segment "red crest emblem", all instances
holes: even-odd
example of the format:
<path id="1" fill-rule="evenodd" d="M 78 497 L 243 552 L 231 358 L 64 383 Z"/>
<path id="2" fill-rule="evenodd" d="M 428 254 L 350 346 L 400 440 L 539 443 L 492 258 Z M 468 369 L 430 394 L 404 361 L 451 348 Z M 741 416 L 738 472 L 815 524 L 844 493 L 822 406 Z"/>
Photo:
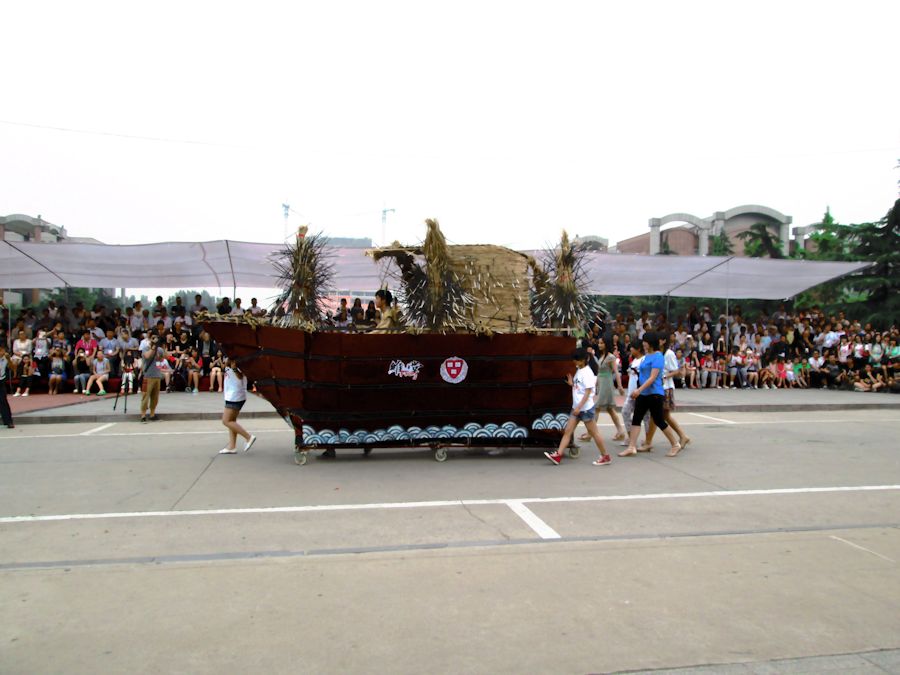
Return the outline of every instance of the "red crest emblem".
<path id="1" fill-rule="evenodd" d="M 461 382 L 466 378 L 468 370 L 468 366 L 465 360 L 459 357 L 454 356 L 447 359 L 442 363 L 440 371 L 442 379 L 449 383 L 454 384 Z"/>

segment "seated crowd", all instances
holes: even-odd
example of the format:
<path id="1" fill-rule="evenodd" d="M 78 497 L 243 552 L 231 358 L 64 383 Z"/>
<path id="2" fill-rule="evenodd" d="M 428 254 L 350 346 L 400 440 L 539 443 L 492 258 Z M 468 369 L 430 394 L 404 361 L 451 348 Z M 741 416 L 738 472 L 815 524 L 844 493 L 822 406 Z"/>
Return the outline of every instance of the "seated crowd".
<path id="1" fill-rule="evenodd" d="M 202 384 L 210 391 L 219 391 L 222 387 L 224 357 L 214 340 L 197 323 L 197 315 L 208 310 L 201 304 L 202 296 L 196 295 L 194 305 L 186 307 L 178 296 L 173 306 L 165 307 L 161 296 L 157 296 L 155 303 L 146 309 L 139 300 L 123 312 L 118 306 L 109 311 L 101 304 L 88 310 L 79 302 L 70 310 L 51 301 L 39 313 L 32 309 L 22 310 L 6 336 L 8 316 L 3 316 L 0 345 L 6 347 L 14 396 L 28 396 L 36 389 L 53 395 L 66 391 L 78 393 L 104 395 L 115 386 L 122 393 L 134 393 L 139 382 L 142 364 L 141 353 L 150 335 L 156 333 L 168 356 L 157 364 L 163 374 L 165 391 L 182 390 L 197 394 Z M 266 317 L 266 310 L 253 298 L 249 307 L 243 308 L 238 297 L 232 305 L 227 297 L 214 308 L 221 314 Z"/>
<path id="2" fill-rule="evenodd" d="M 624 382 L 632 343 L 639 342 L 646 331 L 665 331 L 684 375 L 676 380 L 676 386 L 688 388 L 836 388 L 869 392 L 900 391 L 900 331 L 897 326 L 877 328 L 846 317 L 843 312 L 828 316 L 817 308 L 789 312 L 783 306 L 770 316 L 744 317 L 739 305 L 728 315 L 713 315 L 709 307 L 691 308 L 685 316 L 669 320 L 663 313 L 651 317 L 649 312 L 597 316 L 585 329 L 584 343 L 599 354 L 601 340 L 618 359 Z M 214 392 L 222 389 L 223 355 L 214 340 L 197 323 L 198 314 L 207 311 L 199 294 L 188 307 L 180 296 L 167 308 L 160 295 L 149 308 L 139 301 L 124 310 L 97 305 L 88 310 L 79 302 L 70 310 L 51 301 L 39 311 L 22 310 L 6 336 L 8 315 L 1 317 L 0 345 L 6 348 L 16 396 L 28 396 L 35 388 L 53 395 L 65 391 L 103 395 L 114 386 L 122 393 L 133 393 L 140 379 L 142 342 L 155 332 L 168 354 L 158 365 L 164 376 L 164 391 L 183 390 L 196 394 L 202 386 Z M 326 317 L 325 324 L 341 329 L 370 328 L 382 318 L 373 301 L 365 308 L 357 297 L 351 307 L 343 297 L 337 310 Z M 238 297 L 232 304 L 227 296 L 214 308 L 218 314 L 266 319 L 267 314 L 254 297 L 245 309 Z"/>
<path id="3" fill-rule="evenodd" d="M 595 353 L 600 353 L 601 339 L 618 358 L 623 380 L 626 376 L 631 342 L 640 341 L 645 331 L 665 331 L 684 375 L 676 380 L 676 386 L 688 388 L 764 388 L 830 388 L 871 392 L 900 392 L 900 332 L 896 326 L 877 327 L 847 318 L 843 312 L 828 316 L 817 308 L 788 312 L 784 305 L 770 316 L 743 317 L 739 305 L 728 315 L 713 315 L 709 307 L 691 308 L 685 316 L 669 320 L 663 313 L 652 317 L 646 310 L 638 316 L 631 313 L 604 317 L 599 313 L 586 328 L 585 344 L 595 346 Z"/>

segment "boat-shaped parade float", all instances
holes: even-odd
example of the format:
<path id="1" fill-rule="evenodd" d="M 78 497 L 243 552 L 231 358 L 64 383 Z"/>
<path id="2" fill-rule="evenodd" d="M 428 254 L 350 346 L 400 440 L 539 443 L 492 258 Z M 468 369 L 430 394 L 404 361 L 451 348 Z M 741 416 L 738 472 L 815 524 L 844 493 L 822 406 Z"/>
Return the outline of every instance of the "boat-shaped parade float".
<path id="1" fill-rule="evenodd" d="M 426 239 L 421 246 L 393 246 L 366 251 L 376 261 L 388 258 L 397 298 L 382 290 L 375 296 L 380 308 L 380 321 L 370 329 L 336 327 L 326 318 L 325 301 L 333 282 L 326 238 L 301 231 L 273 260 L 284 287 L 270 320 L 207 314 L 202 320 L 204 327 L 255 384 L 257 390 L 295 430 L 295 463 L 305 464 L 311 450 L 361 449 L 367 454 L 374 448 L 422 446 L 433 449 L 435 460 L 445 461 L 448 447 L 556 447 L 571 408 L 566 375 L 572 372 L 573 333 L 596 308 L 583 289 L 581 266 L 583 250 L 564 235 L 559 246 L 546 252 L 541 261 L 522 253 L 494 245 L 448 245 L 436 221 L 428 219 Z"/>

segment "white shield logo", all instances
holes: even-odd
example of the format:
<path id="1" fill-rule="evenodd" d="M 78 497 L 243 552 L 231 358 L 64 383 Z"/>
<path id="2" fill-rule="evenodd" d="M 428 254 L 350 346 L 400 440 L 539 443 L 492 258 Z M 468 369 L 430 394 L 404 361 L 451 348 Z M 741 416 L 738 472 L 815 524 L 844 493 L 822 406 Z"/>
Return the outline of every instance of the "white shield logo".
<path id="1" fill-rule="evenodd" d="M 466 378 L 468 370 L 468 366 L 465 360 L 459 357 L 454 356 L 447 359 L 442 363 L 440 371 L 442 379 L 447 382 L 453 384 L 461 382 Z"/>

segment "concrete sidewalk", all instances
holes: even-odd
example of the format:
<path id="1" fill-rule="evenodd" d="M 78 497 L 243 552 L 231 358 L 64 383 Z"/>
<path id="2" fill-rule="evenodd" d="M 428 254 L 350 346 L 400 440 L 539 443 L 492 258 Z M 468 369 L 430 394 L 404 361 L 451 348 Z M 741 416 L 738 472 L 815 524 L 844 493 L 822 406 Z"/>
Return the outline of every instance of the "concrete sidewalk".
<path id="1" fill-rule="evenodd" d="M 720 412 L 776 412 L 863 409 L 867 410 L 900 408 L 900 397 L 891 394 L 820 390 L 679 390 L 675 393 L 679 412 L 711 413 Z M 105 398 L 37 394 L 24 399 L 9 398 L 16 424 L 136 421 L 139 417 L 140 395 L 128 396 L 126 414 L 124 397 L 120 397 L 115 412 L 112 407 L 116 397 L 110 394 Z M 203 420 L 220 419 L 223 407 L 222 394 L 205 392 L 194 395 L 182 392 L 161 394 L 158 414 L 168 420 Z M 242 412 L 243 418 L 278 417 L 273 407 L 261 397 L 251 395 Z M 618 397 L 617 402 L 621 406 L 622 398 Z"/>

